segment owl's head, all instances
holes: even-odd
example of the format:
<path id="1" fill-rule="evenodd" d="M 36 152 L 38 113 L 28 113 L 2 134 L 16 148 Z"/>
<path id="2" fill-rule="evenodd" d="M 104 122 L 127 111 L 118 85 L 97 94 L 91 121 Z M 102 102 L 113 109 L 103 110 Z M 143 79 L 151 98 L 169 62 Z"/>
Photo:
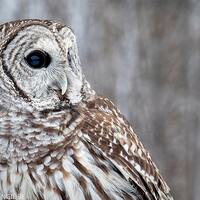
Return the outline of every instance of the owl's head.
<path id="1" fill-rule="evenodd" d="M 2 102 L 5 99 L 9 99 L 10 104 L 16 104 L 16 102 L 25 102 L 41 108 L 41 109 L 55 106 L 67 101 L 73 104 L 80 102 L 88 89 L 88 85 L 82 73 L 79 60 L 75 36 L 70 28 L 59 23 L 46 20 L 23 20 L 6 23 L 0 26 L 0 96 Z"/>

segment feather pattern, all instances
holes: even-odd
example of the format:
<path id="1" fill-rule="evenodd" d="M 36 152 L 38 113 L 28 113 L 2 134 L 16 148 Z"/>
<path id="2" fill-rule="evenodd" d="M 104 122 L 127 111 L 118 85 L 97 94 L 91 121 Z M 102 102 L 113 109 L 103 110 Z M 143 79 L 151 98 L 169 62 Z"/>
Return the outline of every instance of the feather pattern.
<path id="1" fill-rule="evenodd" d="M 158 199 L 172 199 L 167 185 L 159 173 L 148 152 L 146 151 L 128 123 L 115 107 L 112 102 L 105 98 L 96 96 L 86 102 L 82 103 L 77 106 L 63 108 L 59 111 L 48 111 L 36 114 L 20 113 L 11 116 L 5 115 L 1 115 L 1 144 L 6 144 L 2 147 L 1 153 L 7 148 L 7 157 L 4 159 L 13 160 L 17 162 L 1 162 L 0 172 L 1 182 L 1 190 L 6 194 L 13 194 L 17 196 L 23 195 L 25 199 L 60 199 L 62 195 L 64 199 L 113 199 L 135 199 L 140 200 L 147 199 L 151 200 Z M 20 132 L 21 138 L 15 136 L 9 143 L 6 139 L 7 132 L 12 130 Z M 25 131 L 31 126 L 31 135 Z M 27 124 L 23 125 L 26 118 Z M 21 188 L 20 190 L 15 188 Z"/>
<path id="2" fill-rule="evenodd" d="M 106 98 L 96 95 L 82 73 L 78 56 L 75 37 L 71 29 L 59 23 L 46 20 L 21 20 L 0 25 L 0 199 L 5 200 L 110 200 L 173 200 L 168 187 L 148 153 L 127 121 L 111 101 Z M 41 49 L 51 55 L 52 61 L 48 67 L 33 71 L 24 61 L 24 57 L 33 49 Z"/>

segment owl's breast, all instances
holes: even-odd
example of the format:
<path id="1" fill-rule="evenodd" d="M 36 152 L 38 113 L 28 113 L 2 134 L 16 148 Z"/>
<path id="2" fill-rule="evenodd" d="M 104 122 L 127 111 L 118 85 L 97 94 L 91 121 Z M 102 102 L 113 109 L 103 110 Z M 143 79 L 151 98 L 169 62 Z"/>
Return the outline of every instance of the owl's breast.
<path id="1" fill-rule="evenodd" d="M 53 200 L 67 199 L 76 200 L 84 200 L 88 199 L 95 200 L 102 200 L 106 199 L 111 200 L 134 199 L 141 199 L 137 196 L 137 192 L 132 192 L 132 187 L 130 184 L 117 169 L 112 162 L 107 159 L 106 163 L 103 157 L 99 151 L 99 158 L 94 158 L 84 141 L 78 140 L 73 146 L 69 147 L 63 151 L 55 151 L 36 162 L 32 162 L 26 165 L 18 162 L 12 165 L 8 168 L 4 170 L 0 169 L 0 180 L 2 184 L 0 186 L 0 195 L 8 199 L 10 195 L 14 199 L 38 200 L 36 199 Z"/>
<path id="2" fill-rule="evenodd" d="M 40 112 L 20 112 L 0 113 L 0 160 L 11 160 L 20 161 L 22 160 L 28 163 L 41 158 L 55 150 L 60 149 L 66 148 L 72 143 L 76 140 L 76 133 L 75 129 L 80 120 L 78 114 L 70 110 L 66 109 L 64 110 L 60 110 Z"/>
<path id="3" fill-rule="evenodd" d="M 57 110 L 55 111 L 47 111 L 40 113 L 1 113 L 0 120 L 0 182 L 2 183 L 0 187 L 0 195 L 7 199 L 12 197 L 12 199 L 32 199 L 30 200 L 38 199 L 41 193 L 46 189 L 48 190 L 47 194 L 53 198 L 56 194 L 51 196 L 51 192 L 53 192 L 55 183 L 55 178 L 60 180 L 61 175 L 62 173 L 62 177 L 67 177 L 73 169 L 73 162 L 71 155 L 78 151 L 80 142 L 79 138 L 79 134 L 76 128 L 80 121 L 79 116 L 75 111 L 69 110 Z"/>

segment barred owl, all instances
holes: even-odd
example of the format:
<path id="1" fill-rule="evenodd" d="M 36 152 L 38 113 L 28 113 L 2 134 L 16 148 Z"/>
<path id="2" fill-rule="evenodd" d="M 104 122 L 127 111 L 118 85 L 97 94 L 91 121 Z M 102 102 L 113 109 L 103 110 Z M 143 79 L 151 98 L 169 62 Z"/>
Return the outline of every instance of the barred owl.
<path id="1" fill-rule="evenodd" d="M 19 20 L 0 25 L 0 195 L 0 199 L 29 200 L 157 200 L 173 200 L 169 189 L 149 155 L 127 121 L 111 101 L 106 98 L 96 95 L 95 91 L 91 89 L 82 71 L 78 55 L 75 36 L 71 29 L 62 24 L 47 20 Z"/>

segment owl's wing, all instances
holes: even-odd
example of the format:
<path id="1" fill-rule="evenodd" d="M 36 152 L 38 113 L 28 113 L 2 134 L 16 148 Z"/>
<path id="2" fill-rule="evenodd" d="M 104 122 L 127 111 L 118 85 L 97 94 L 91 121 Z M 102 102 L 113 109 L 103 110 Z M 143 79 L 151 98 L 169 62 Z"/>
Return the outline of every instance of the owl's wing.
<path id="1" fill-rule="evenodd" d="M 137 190 L 142 197 L 142 199 L 146 199 L 153 200 L 153 199 L 172 200 L 173 198 L 171 197 L 169 188 L 159 173 L 158 169 L 153 162 L 148 152 L 147 152 L 127 121 L 120 113 L 117 109 L 112 102 L 105 98 L 100 97 L 96 97 L 96 98 L 86 103 L 86 107 L 81 112 L 83 118 L 82 122 L 79 126 L 83 134 L 82 136 L 83 140 L 88 147 L 88 148 L 93 149 L 93 155 L 96 152 L 102 152 L 102 154 L 105 158 L 109 159 L 113 166 L 113 169 L 117 170 L 119 174 L 131 184 L 133 188 Z"/>

